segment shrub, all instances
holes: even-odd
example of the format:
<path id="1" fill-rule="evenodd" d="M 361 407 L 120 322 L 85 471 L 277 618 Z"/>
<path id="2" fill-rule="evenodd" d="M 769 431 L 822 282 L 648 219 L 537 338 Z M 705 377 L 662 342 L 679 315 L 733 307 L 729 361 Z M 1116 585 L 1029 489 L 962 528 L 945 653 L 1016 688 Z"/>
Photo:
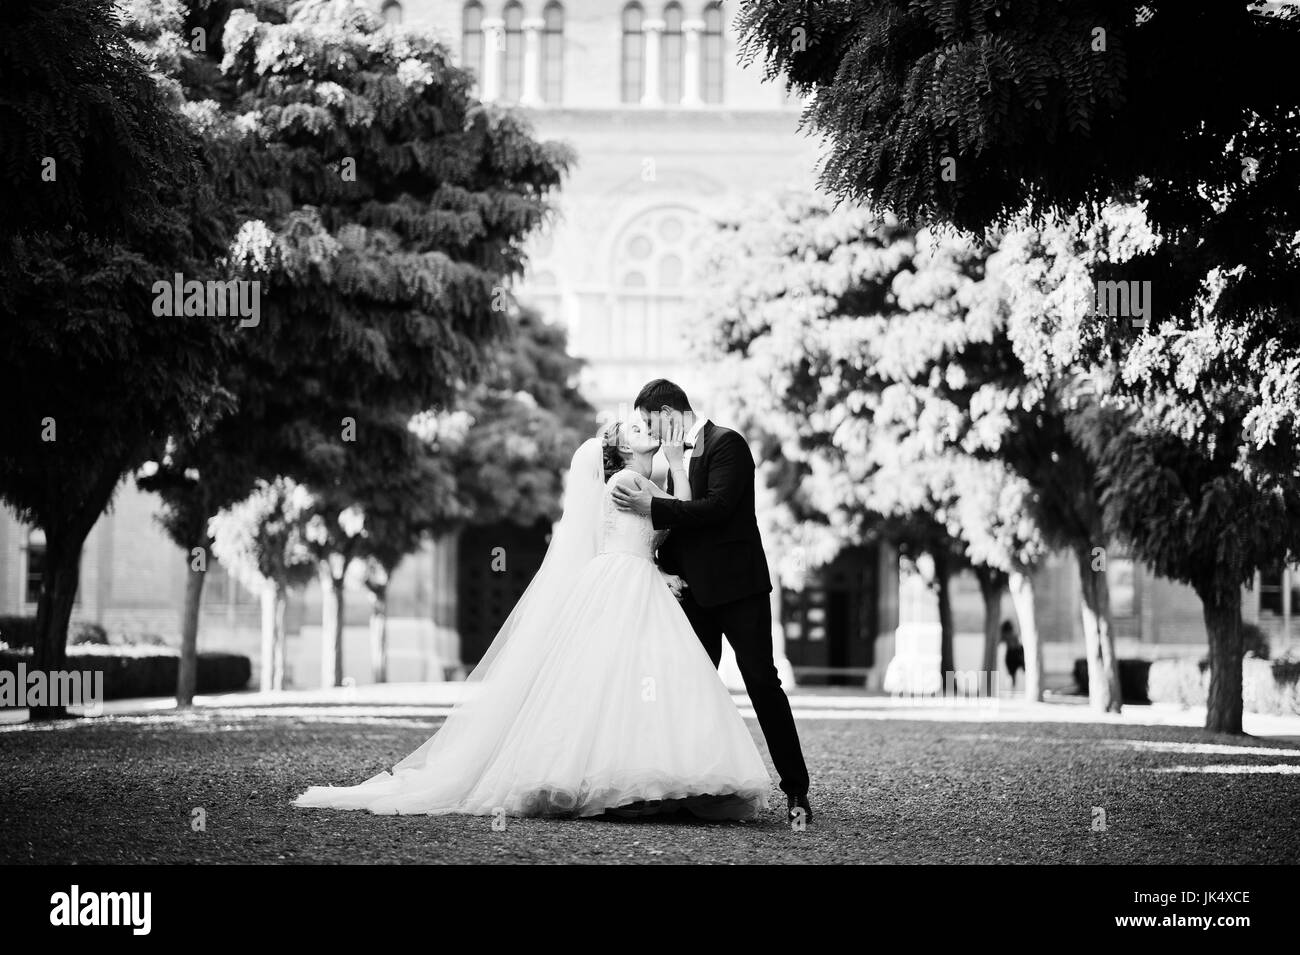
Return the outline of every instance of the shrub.
<path id="1" fill-rule="evenodd" d="M 35 617 L 17 616 L 0 616 L 0 642 L 14 648 L 29 648 L 35 646 L 37 634 Z"/>
<path id="2" fill-rule="evenodd" d="M 68 644 L 72 646 L 79 645 L 104 645 L 133 646 L 137 645 L 168 646 L 167 641 L 159 635 L 145 632 L 116 632 L 110 635 L 102 625 L 92 622 L 75 622 L 70 626 Z M 33 648 L 36 640 L 36 616 L 0 616 L 0 642 L 12 648 Z"/>
<path id="3" fill-rule="evenodd" d="M 1243 654 L 1252 655 L 1262 660 L 1267 660 L 1270 654 L 1268 637 L 1260 627 L 1252 623 L 1244 622 L 1242 628 Z"/>
<path id="4" fill-rule="evenodd" d="M 86 644 L 68 649 L 67 666 L 68 670 L 103 671 L 104 699 L 169 696 L 175 695 L 179 668 L 179 654 L 174 650 L 146 647 L 123 647 Z M 253 669 L 249 657 L 236 654 L 203 652 L 198 654 L 197 684 L 196 692 L 203 694 L 237 691 L 248 687 Z M 0 671 L 16 673 L 19 662 L 31 663 L 31 652 L 0 649 Z"/>
<path id="5" fill-rule="evenodd" d="M 1185 707 L 1206 705 L 1209 679 L 1208 661 L 1185 659 L 1165 659 L 1153 661 L 1148 672 L 1148 697 L 1153 702 L 1172 703 Z"/>
<path id="6" fill-rule="evenodd" d="M 1274 661 L 1248 655 L 1243 660 L 1243 708 L 1249 712 L 1280 715 L 1300 714 L 1300 660 L 1285 657 Z M 1207 660 L 1158 660 L 1152 664 L 1149 677 L 1149 695 L 1152 701 L 1173 703 L 1186 707 L 1206 705 L 1210 673 Z"/>
<path id="7" fill-rule="evenodd" d="M 1120 659 L 1118 665 L 1122 703 L 1146 704 L 1152 701 L 1148 697 L 1148 671 L 1151 661 L 1135 659 Z M 1089 691 L 1089 679 L 1087 661 L 1081 657 L 1074 662 L 1073 675 L 1080 694 L 1087 695 Z"/>
<path id="8" fill-rule="evenodd" d="M 1277 715 L 1300 715 L 1300 659 L 1281 658 L 1275 661 L 1247 657 L 1243 662 L 1243 705 L 1247 711 Z"/>
<path id="9" fill-rule="evenodd" d="M 130 647 L 138 646 L 153 647 L 166 647 L 171 645 L 163 636 L 149 631 L 119 631 L 109 635 L 107 643 L 115 646 Z"/>
<path id="10" fill-rule="evenodd" d="M 104 627 L 96 623 L 77 623 L 72 626 L 69 638 L 70 645 L 108 645 L 109 637 Z"/>

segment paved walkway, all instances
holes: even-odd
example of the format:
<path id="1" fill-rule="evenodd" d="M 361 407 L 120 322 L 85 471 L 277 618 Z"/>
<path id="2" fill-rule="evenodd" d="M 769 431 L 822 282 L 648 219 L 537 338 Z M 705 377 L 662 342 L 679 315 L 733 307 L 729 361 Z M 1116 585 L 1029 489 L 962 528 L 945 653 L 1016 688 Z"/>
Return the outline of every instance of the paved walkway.
<path id="1" fill-rule="evenodd" d="M 390 767 L 428 739 L 460 686 L 397 686 L 208 698 L 192 711 L 176 711 L 169 701 L 120 701 L 108 717 L 0 727 L 0 863 L 554 862 L 699 862 L 1157 864 L 1300 863 L 1300 746 L 1271 739 L 1233 738 L 1162 722 L 1198 722 L 1201 715 L 1145 706 L 1100 719 L 1079 703 L 928 706 L 858 694 L 800 689 L 795 695 L 801 740 L 813 778 L 814 824 L 801 832 L 785 824 L 784 801 L 773 780 L 768 809 L 750 824 L 718 824 L 683 818 L 509 819 L 503 829 L 487 816 L 396 817 L 295 808 L 292 801 L 309 786 L 354 784 Z M 760 729 L 748 719 L 755 742 L 764 751 Z"/>

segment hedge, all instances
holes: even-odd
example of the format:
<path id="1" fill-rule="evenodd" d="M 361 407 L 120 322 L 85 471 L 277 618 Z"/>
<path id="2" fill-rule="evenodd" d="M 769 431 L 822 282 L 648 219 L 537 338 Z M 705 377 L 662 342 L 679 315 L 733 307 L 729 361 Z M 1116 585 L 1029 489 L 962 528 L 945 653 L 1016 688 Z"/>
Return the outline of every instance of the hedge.
<path id="1" fill-rule="evenodd" d="M 1272 661 L 1247 655 L 1243 660 L 1243 708 L 1249 712 L 1278 715 L 1300 715 L 1300 660 L 1284 658 Z M 1149 694 L 1152 701 L 1174 703 L 1186 707 L 1207 705 L 1209 675 L 1208 660 L 1157 660 L 1150 665 Z"/>
<path id="2" fill-rule="evenodd" d="M 1151 702 L 1148 693 L 1148 672 L 1150 661 L 1139 659 L 1119 659 L 1118 666 L 1122 703 L 1145 704 Z M 1085 658 L 1077 658 L 1074 663 L 1073 676 L 1079 693 L 1086 696 L 1089 691 L 1089 678 L 1087 662 Z"/>
<path id="3" fill-rule="evenodd" d="M 37 618 L 33 616 L 14 616 L 0 615 L 0 642 L 11 648 L 31 648 L 35 646 L 37 634 Z M 104 627 L 96 623 L 86 622 L 76 622 L 69 625 L 68 645 L 92 644 L 127 643 L 125 639 L 111 640 Z"/>
<path id="4" fill-rule="evenodd" d="M 68 648 L 66 668 L 73 671 L 103 671 L 104 699 L 172 696 L 176 693 L 179 665 L 178 651 L 151 647 L 133 647 L 85 645 Z M 198 656 L 196 693 L 206 694 L 244 690 L 251 680 L 252 664 L 247 656 L 227 653 L 201 652 Z M 0 649 L 0 670 L 16 674 L 19 662 L 31 667 L 32 654 L 20 650 Z"/>
<path id="5" fill-rule="evenodd" d="M 31 647 L 35 645 L 37 633 L 35 617 L 13 616 L 0 616 L 0 642 L 4 643 L 13 648 Z"/>

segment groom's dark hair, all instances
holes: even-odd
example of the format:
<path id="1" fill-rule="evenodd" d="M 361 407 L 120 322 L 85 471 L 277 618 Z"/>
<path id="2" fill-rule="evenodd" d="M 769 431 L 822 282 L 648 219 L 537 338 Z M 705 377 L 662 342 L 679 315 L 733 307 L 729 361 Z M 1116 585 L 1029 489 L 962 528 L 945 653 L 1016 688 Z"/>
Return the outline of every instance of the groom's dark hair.
<path id="1" fill-rule="evenodd" d="M 650 381 L 639 392 L 634 403 L 634 408 L 641 408 L 651 411 L 656 411 L 665 406 L 682 413 L 693 411 L 688 398 L 683 389 L 672 381 L 663 378 Z"/>

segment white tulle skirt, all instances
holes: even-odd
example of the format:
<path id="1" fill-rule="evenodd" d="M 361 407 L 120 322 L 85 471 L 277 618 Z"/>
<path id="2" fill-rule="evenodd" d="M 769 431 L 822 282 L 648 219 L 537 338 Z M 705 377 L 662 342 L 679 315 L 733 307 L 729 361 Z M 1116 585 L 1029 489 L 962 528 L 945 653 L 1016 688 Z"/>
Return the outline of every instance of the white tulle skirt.
<path id="1" fill-rule="evenodd" d="M 565 815 L 638 814 L 686 809 L 705 818 L 747 819 L 766 807 L 771 781 L 750 733 L 684 614 L 651 563 L 638 555 L 615 553 L 598 556 L 584 566 L 567 597 L 530 632 L 517 632 L 469 701 L 456 708 L 438 733 L 393 769 L 352 787 L 313 787 L 295 801 L 296 806 L 360 810 L 381 814 Z"/>

